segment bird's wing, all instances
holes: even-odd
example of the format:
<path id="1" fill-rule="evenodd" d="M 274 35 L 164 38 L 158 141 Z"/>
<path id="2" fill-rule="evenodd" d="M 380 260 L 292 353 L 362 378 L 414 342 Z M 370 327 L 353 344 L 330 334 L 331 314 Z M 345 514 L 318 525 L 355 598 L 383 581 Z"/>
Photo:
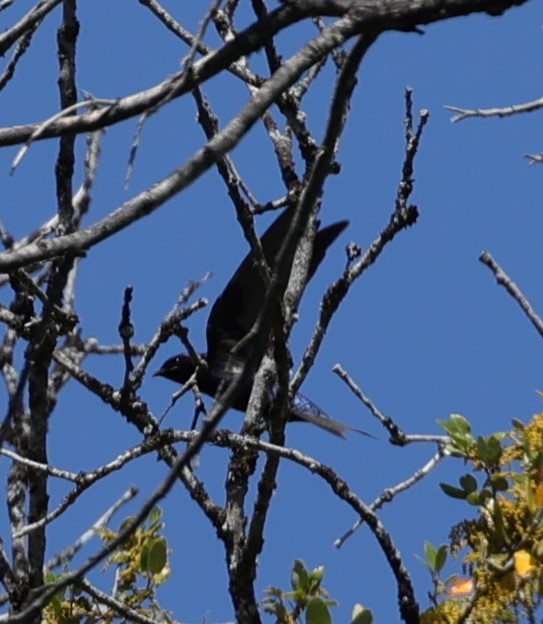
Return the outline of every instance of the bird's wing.
<path id="1" fill-rule="evenodd" d="M 241 370 L 245 357 L 244 348 L 233 356 L 232 349 L 252 328 L 256 320 L 266 293 L 266 289 L 254 260 L 253 252 L 249 252 L 212 307 L 207 324 L 207 332 L 208 361 L 211 367 L 235 374 Z M 295 213 L 295 208 L 288 208 L 282 212 L 263 234 L 261 240 L 264 256 L 268 264 L 273 267 L 277 255 L 286 236 Z M 309 269 L 308 280 L 312 277 L 325 255 L 327 249 L 345 228 L 349 222 L 341 221 L 320 230 L 316 234 L 313 254 Z"/>

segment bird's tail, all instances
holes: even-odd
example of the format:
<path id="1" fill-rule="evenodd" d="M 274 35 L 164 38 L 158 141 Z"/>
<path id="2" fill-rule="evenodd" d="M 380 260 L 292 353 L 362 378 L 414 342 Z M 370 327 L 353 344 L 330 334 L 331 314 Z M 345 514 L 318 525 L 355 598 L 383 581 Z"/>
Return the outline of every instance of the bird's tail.
<path id="1" fill-rule="evenodd" d="M 290 421 L 302 421 L 311 423 L 339 437 L 344 438 L 347 431 L 354 431 L 358 433 L 372 437 L 369 433 L 353 428 L 330 417 L 317 405 L 313 401 L 298 393 L 293 400 L 289 417 Z"/>

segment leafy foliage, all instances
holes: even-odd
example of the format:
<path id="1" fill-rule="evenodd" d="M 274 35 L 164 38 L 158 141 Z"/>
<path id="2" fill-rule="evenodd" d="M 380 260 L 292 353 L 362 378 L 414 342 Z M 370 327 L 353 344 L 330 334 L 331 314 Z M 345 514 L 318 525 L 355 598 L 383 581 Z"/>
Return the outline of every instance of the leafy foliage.
<path id="1" fill-rule="evenodd" d="M 291 575 L 291 591 L 285 592 L 278 588 L 272 586 L 266 590 L 266 597 L 263 604 L 265 611 L 275 616 L 275 624 L 290 624 L 299 620 L 305 612 L 305 624 L 332 624 L 332 617 L 329 609 L 337 605 L 335 601 L 328 598 L 328 594 L 321 584 L 324 576 L 324 568 L 321 566 L 309 571 L 303 561 L 297 559 L 294 563 Z M 355 605 L 352 614 L 351 624 L 373 624 L 373 619 L 371 612 L 360 605 Z"/>
<path id="2" fill-rule="evenodd" d="M 483 624 L 517 622 L 526 617 L 534 621 L 537 610 L 542 607 L 543 583 L 543 456 L 543 414 L 537 414 L 527 426 L 515 420 L 511 432 L 476 438 L 472 436 L 470 423 L 463 417 L 455 415 L 441 424 L 451 438 L 447 450 L 451 456 L 462 458 L 472 470 L 459 479 L 459 487 L 441 483 L 442 492 L 453 498 L 463 501 L 477 510 L 477 517 L 463 520 L 453 527 L 450 534 L 450 544 L 436 547 L 429 543 L 425 544 L 425 562 L 434 582 L 434 592 L 429 596 L 434 606 L 423 615 L 423 622 L 465 621 L 469 613 L 469 621 Z M 469 578 L 460 578 L 455 575 L 441 582 L 440 575 L 445 565 L 448 550 L 453 557 L 462 556 L 462 568 Z"/>
<path id="3" fill-rule="evenodd" d="M 158 604 L 156 594 L 158 588 L 169 578 L 170 570 L 167 558 L 168 550 L 166 538 L 160 533 L 164 528 L 161 509 L 155 508 L 151 513 L 147 521 L 136 530 L 120 549 L 116 550 L 110 558 L 104 571 L 111 567 L 115 567 L 115 587 L 111 597 L 118 607 L 126 607 L 137 614 L 150 618 L 157 622 L 171 622 L 171 618 Z M 102 602 L 99 606 L 94 600 L 92 593 L 88 593 L 84 586 L 72 586 L 63 592 L 59 592 L 44 610 L 43 621 L 48 624 L 88 624 L 98 619 L 105 622 L 110 622 L 119 618 L 119 609 L 107 609 Z M 117 532 L 108 529 L 99 531 L 103 541 L 107 543 L 117 536 Z M 49 572 L 46 576 L 47 583 L 58 581 L 60 577 Z M 123 524 L 130 521 L 126 519 Z"/>

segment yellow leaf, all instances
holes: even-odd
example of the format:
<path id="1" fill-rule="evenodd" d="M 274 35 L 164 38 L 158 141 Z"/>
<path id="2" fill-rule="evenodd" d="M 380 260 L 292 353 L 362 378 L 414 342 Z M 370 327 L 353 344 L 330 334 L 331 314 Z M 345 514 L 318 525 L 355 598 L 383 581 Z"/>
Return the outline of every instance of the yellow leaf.
<path id="1" fill-rule="evenodd" d="M 473 579 L 459 579 L 447 588 L 447 594 L 452 597 L 460 597 L 468 595 L 474 592 L 474 584 Z"/>
<path id="2" fill-rule="evenodd" d="M 543 507 L 543 483 L 539 483 L 536 488 L 535 495 L 535 500 L 536 504 L 539 508 Z"/>
<path id="3" fill-rule="evenodd" d="M 537 563 L 530 553 L 524 550 L 520 550 L 513 554 L 514 564 L 515 570 L 518 575 L 522 577 L 526 577 L 536 570 Z"/>

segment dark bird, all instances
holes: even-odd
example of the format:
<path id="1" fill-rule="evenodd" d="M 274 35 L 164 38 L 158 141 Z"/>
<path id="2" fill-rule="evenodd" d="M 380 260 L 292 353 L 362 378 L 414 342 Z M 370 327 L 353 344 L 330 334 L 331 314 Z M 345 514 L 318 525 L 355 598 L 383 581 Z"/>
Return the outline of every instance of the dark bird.
<path id="1" fill-rule="evenodd" d="M 223 392 L 241 371 L 247 349 L 251 349 L 250 344 L 232 351 L 253 327 L 266 293 L 266 288 L 250 252 L 244 259 L 212 307 L 206 329 L 207 353 L 200 355 L 209 365 L 198 369 L 197 384 L 200 391 L 214 398 L 219 390 Z M 331 418 L 313 402 L 298 393 L 292 401 L 288 420 L 310 422 L 342 438 L 349 427 Z M 268 265 L 272 267 L 294 216 L 294 208 L 288 208 L 273 222 L 261 238 L 262 249 Z M 308 273 L 308 280 L 312 277 L 325 255 L 328 248 L 348 225 L 348 221 L 341 221 L 319 230 L 320 222 L 318 222 L 313 251 Z M 196 364 L 188 354 L 180 354 L 166 360 L 155 375 L 164 377 L 182 385 L 195 373 Z M 245 412 L 249 400 L 252 384 L 248 383 L 239 393 L 232 407 Z"/>

